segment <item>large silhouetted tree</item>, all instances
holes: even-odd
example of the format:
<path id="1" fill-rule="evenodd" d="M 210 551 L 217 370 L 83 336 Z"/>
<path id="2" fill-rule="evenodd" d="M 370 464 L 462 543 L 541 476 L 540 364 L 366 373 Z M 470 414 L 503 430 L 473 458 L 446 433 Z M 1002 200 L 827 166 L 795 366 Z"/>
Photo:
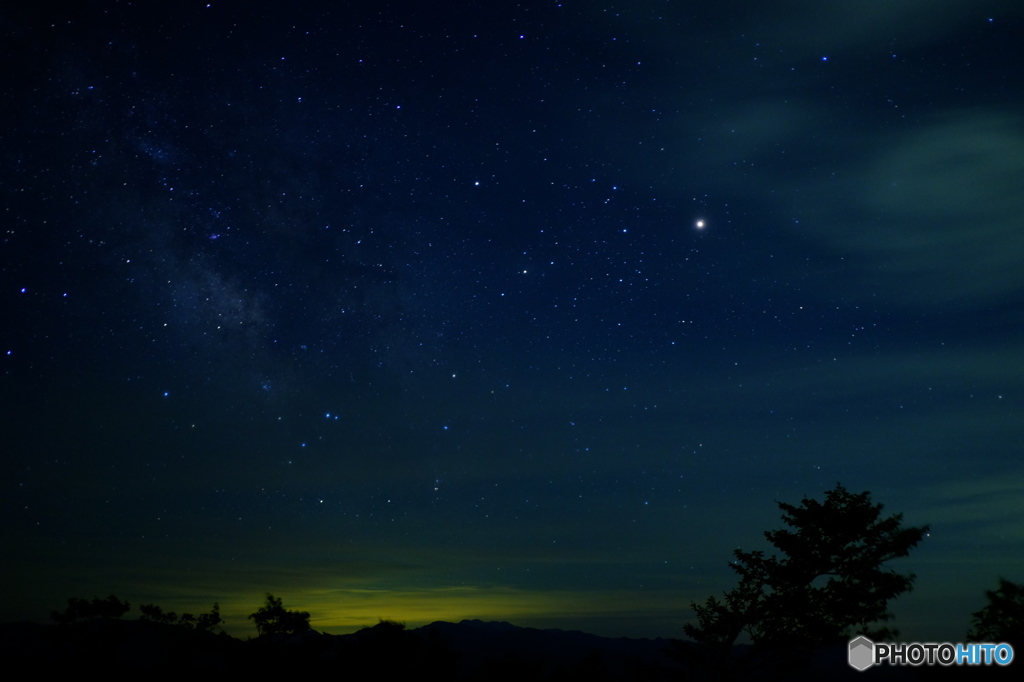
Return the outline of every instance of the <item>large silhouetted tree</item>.
<path id="1" fill-rule="evenodd" d="M 684 631 L 695 641 L 707 665 L 721 673 L 729 669 L 733 645 L 744 631 L 754 643 L 753 656 L 766 652 L 796 651 L 841 642 L 858 633 L 884 639 L 895 634 L 883 627 L 872 630 L 888 620 L 887 602 L 912 587 L 914 575 L 902 575 L 885 567 L 886 561 L 906 555 L 925 536 L 929 527 L 903 528 L 901 513 L 882 518 L 882 504 L 871 504 L 870 493 L 850 494 L 839 484 L 826 494 L 824 502 L 804 498 L 799 507 L 779 502 L 785 529 L 765 532 L 765 537 L 781 554 L 768 557 L 761 551 L 745 552 L 737 549 L 732 567 L 740 577 L 740 584 L 721 599 L 711 596 L 702 604 L 693 604 L 698 624 L 687 624 Z"/>

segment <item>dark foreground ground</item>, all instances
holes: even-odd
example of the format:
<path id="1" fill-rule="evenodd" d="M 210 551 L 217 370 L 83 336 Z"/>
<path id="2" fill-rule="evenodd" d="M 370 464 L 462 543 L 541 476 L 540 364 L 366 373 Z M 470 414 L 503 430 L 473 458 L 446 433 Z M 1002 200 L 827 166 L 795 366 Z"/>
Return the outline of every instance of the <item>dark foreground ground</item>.
<path id="1" fill-rule="evenodd" d="M 23 623 L 0 626 L 0 650 L 9 666 L 25 674 L 42 673 L 80 674 L 86 672 L 122 674 L 160 672 L 178 673 L 221 672 L 265 674 L 286 673 L 372 676 L 377 679 L 421 678 L 425 675 L 447 680 L 512 680 L 530 682 L 549 680 L 629 680 L 658 682 L 664 680 L 703 680 L 712 678 L 679 650 L 685 645 L 672 640 L 607 638 L 582 633 L 517 627 L 507 623 L 464 621 L 457 623 L 436 622 L 415 630 L 406 630 L 402 625 L 385 622 L 350 635 L 307 634 L 241 640 L 228 636 L 146 621 L 97 620 L 58 626 Z M 861 673 L 847 666 L 845 646 L 816 651 L 783 667 L 776 662 L 750 665 L 741 680 L 826 680 L 830 682 L 880 680 L 1015 678 L 1019 663 L 1002 668 L 873 668 Z"/>

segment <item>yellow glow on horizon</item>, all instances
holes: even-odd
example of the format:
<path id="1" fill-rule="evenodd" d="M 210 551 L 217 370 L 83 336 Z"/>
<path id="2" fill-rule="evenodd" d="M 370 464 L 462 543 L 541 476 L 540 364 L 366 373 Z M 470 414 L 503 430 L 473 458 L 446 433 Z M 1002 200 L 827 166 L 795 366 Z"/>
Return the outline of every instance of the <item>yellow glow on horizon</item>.
<path id="1" fill-rule="evenodd" d="M 602 592 L 530 591 L 505 588 L 460 586 L 429 589 L 333 589 L 301 588 L 272 592 L 283 601 L 284 608 L 310 612 L 312 629 L 340 635 L 375 625 L 381 620 L 397 621 L 414 628 L 436 621 L 458 622 L 462 620 L 509 621 L 522 626 L 585 629 L 584 625 L 561 625 L 574 621 L 631 619 L 641 614 L 645 617 L 659 614 L 682 623 L 681 614 L 689 604 L 681 604 L 678 593 L 658 592 Z M 221 603 L 221 610 L 227 622 L 225 629 L 234 636 L 243 637 L 256 634 L 247 616 L 262 605 L 250 595 L 237 595 Z"/>
<path id="2" fill-rule="evenodd" d="M 400 590 L 341 590 L 332 601 L 341 600 L 336 607 L 324 610 L 317 619 L 326 627 L 332 626 L 348 628 L 375 624 L 380 618 L 405 622 L 432 622 L 436 620 L 457 621 L 464 619 L 502 620 L 540 613 L 563 612 L 571 603 L 580 601 L 579 595 L 536 593 L 526 593 L 513 590 L 489 590 L 471 587 L 451 587 L 422 591 Z"/>
<path id="3" fill-rule="evenodd" d="M 155 603 L 168 612 L 206 613 L 218 601 L 226 633 L 243 639 L 257 635 L 249 616 L 264 604 L 267 591 L 282 600 L 285 609 L 310 612 L 312 628 L 333 634 L 343 634 L 377 624 L 381 619 L 398 621 L 414 628 L 436 621 L 458 622 L 462 620 L 507 621 L 519 626 L 579 630 L 606 636 L 673 636 L 692 615 L 688 603 L 705 598 L 706 589 L 695 585 L 713 583 L 713 575 L 700 579 L 690 575 L 690 586 L 677 591 L 668 588 L 603 590 L 590 586 L 576 590 L 563 588 L 544 590 L 465 582 L 446 584 L 432 571 L 413 564 L 411 568 L 394 561 L 378 560 L 280 566 L 254 561 L 240 565 L 211 562 L 200 568 L 184 569 L 169 561 L 157 569 L 133 565 L 81 575 L 73 588 L 64 588 L 43 600 L 48 609 L 59 608 L 69 596 L 114 594 L 133 605 L 128 618 L 137 617 L 139 604 Z M 627 561 L 623 562 L 622 571 L 632 570 Z"/>

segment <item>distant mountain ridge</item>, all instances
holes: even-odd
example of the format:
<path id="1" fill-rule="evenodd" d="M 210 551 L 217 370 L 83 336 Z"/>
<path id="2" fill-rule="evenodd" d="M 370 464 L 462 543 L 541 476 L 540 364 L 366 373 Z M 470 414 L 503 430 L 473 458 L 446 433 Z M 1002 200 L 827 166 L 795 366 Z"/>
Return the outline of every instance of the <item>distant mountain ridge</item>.
<path id="1" fill-rule="evenodd" d="M 495 665 L 528 667 L 529 662 L 541 668 L 534 671 L 546 674 L 590 668 L 601 668 L 614 679 L 630 679 L 629 671 L 642 670 L 655 675 L 646 679 L 667 679 L 676 679 L 686 669 L 666 653 L 673 648 L 673 641 L 668 639 L 653 639 L 609 638 L 579 631 L 522 627 L 503 621 L 462 620 L 458 623 L 439 621 L 411 630 L 422 634 L 437 633 L 459 656 L 460 674 L 472 674 Z"/>

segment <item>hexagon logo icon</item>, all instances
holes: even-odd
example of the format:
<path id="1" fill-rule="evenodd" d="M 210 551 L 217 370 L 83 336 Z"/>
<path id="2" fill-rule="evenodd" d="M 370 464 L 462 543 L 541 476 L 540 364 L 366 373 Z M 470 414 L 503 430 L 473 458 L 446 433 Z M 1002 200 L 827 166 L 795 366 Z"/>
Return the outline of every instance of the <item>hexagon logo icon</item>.
<path id="1" fill-rule="evenodd" d="M 862 671 L 872 666 L 873 662 L 874 643 L 864 636 L 860 636 L 849 643 L 848 656 L 848 664 L 859 671 Z"/>

